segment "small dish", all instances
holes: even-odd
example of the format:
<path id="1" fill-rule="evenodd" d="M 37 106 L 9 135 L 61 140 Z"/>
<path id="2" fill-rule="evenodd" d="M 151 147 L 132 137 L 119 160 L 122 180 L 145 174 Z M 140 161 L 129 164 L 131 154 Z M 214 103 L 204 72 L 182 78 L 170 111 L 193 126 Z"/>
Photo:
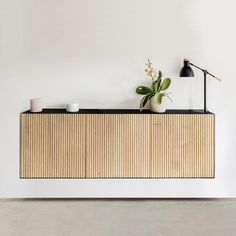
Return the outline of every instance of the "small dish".
<path id="1" fill-rule="evenodd" d="M 79 110 L 79 104 L 75 103 L 70 103 L 72 104 L 66 104 L 66 111 L 69 112 L 78 112 Z"/>

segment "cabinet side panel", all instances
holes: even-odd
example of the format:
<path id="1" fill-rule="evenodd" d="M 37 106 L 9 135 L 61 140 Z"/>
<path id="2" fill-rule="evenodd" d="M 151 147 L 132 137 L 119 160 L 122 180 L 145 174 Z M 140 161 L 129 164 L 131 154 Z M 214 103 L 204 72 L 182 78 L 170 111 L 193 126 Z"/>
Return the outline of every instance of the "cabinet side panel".
<path id="1" fill-rule="evenodd" d="M 208 165 L 208 169 L 207 167 L 205 171 L 207 176 L 208 175 L 210 177 L 215 178 L 215 115 L 213 114 L 211 115 L 209 115 L 208 118 L 206 126 L 208 127 L 207 132 L 207 134 L 205 142 L 210 144 L 207 147 Z"/>
<path id="2" fill-rule="evenodd" d="M 20 117 L 20 158 L 19 169 L 19 173 L 20 177 L 25 177 L 26 175 L 26 163 L 29 162 L 29 154 L 27 151 L 27 147 L 30 145 L 26 142 L 29 141 L 28 135 L 29 136 L 28 120 L 28 116 L 23 114 L 21 114 Z"/>

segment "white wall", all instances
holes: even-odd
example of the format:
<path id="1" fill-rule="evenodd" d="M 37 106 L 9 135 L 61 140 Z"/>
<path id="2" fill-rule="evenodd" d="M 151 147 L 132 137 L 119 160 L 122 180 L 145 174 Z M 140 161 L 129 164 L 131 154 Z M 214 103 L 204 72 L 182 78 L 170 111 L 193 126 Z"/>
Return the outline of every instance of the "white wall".
<path id="1" fill-rule="evenodd" d="M 231 0 L 42 0 L 0 0 L 0 105 L 1 109 L 0 120 L 0 197 L 7 197 L 198 197 L 236 197 L 236 151 L 235 147 L 236 133 L 236 113 L 235 109 L 236 93 L 235 67 L 236 39 L 235 15 L 236 1 Z M 136 86 L 145 82 L 144 64 L 148 57 L 167 75 L 173 77 L 172 92 L 173 104 L 169 104 L 169 108 L 190 108 L 202 106 L 202 75 L 196 71 L 196 79 L 187 79 L 177 78 L 184 57 L 190 58 L 197 64 L 205 67 L 223 79 L 221 83 L 211 79 L 208 80 L 208 108 L 216 114 L 216 178 L 212 180 L 187 179 L 181 180 L 20 180 L 18 175 L 19 161 L 19 113 L 28 109 L 30 97 L 42 97 L 49 107 L 55 107 L 71 101 L 79 101 L 82 108 L 137 108 L 140 98 L 134 92 Z"/>

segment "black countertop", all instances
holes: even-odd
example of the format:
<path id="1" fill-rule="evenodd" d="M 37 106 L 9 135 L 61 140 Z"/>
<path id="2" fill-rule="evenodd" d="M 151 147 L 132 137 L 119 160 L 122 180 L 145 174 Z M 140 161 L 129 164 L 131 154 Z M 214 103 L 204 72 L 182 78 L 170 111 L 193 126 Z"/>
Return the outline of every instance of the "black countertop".
<path id="1" fill-rule="evenodd" d="M 28 110 L 24 112 L 20 113 L 23 114 L 214 114 L 210 112 L 209 111 L 205 113 L 204 112 L 203 110 L 192 110 L 182 109 L 176 110 L 178 109 L 172 110 L 166 110 L 166 112 L 164 113 L 158 113 L 150 112 L 152 111 L 146 109 L 141 112 L 140 111 L 139 109 L 80 109 L 79 112 L 67 112 L 66 109 L 56 109 L 50 108 L 52 109 L 43 109 L 43 111 L 41 112 L 33 113 Z"/>

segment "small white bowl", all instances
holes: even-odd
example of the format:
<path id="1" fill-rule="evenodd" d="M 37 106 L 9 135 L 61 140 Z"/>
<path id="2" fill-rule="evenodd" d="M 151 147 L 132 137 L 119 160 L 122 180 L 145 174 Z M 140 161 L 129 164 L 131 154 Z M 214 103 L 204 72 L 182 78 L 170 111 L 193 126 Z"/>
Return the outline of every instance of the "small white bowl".
<path id="1" fill-rule="evenodd" d="M 69 112 L 78 112 L 79 110 L 79 104 L 75 103 L 71 103 L 73 104 L 66 104 L 66 111 Z"/>

